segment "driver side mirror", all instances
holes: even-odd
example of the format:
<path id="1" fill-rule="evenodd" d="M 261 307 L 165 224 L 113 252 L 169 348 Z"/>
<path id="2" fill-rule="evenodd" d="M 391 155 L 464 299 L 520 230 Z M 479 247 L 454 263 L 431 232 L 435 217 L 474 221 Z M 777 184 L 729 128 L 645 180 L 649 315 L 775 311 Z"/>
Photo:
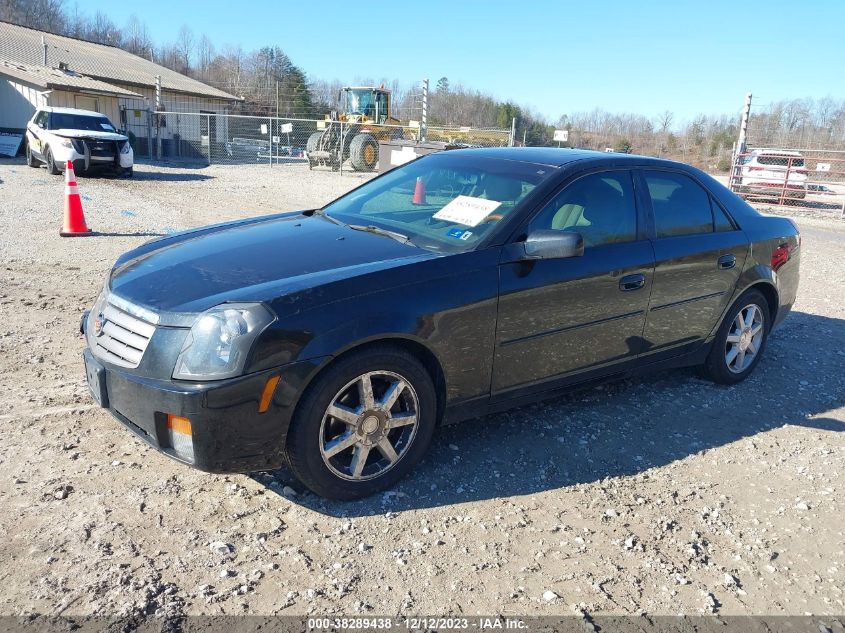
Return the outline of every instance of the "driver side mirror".
<path id="1" fill-rule="evenodd" d="M 582 235 L 576 232 L 557 230 L 536 230 L 529 234 L 523 243 L 524 259 L 529 260 L 560 259 L 583 256 L 584 251 L 584 244 Z"/>

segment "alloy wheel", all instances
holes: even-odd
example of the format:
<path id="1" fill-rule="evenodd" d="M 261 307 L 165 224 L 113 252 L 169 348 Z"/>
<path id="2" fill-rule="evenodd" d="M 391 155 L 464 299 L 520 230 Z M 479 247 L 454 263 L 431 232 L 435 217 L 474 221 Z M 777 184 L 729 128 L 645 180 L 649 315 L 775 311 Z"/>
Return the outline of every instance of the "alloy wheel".
<path id="1" fill-rule="evenodd" d="M 419 421 L 419 397 L 410 382 L 398 374 L 388 371 L 372 371 L 359 376 L 345 385 L 334 397 L 326 410 L 321 423 L 319 439 L 321 456 L 326 466 L 337 476 L 347 480 L 362 481 L 381 476 L 396 465 L 407 454 L 416 434 Z"/>
<path id="2" fill-rule="evenodd" d="M 759 351 L 763 341 L 764 330 L 763 313 L 756 304 L 749 304 L 738 312 L 733 321 L 727 335 L 725 351 L 725 361 L 729 370 L 734 373 L 742 373 L 753 363 Z"/>

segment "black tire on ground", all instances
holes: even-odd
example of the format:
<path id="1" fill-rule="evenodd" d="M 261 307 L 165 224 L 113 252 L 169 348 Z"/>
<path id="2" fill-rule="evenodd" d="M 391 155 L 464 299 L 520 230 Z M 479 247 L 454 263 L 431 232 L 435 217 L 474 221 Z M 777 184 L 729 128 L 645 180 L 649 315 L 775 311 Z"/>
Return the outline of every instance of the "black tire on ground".
<path id="1" fill-rule="evenodd" d="M 318 495 L 339 500 L 352 500 L 368 496 L 392 486 L 409 472 L 420 460 L 428 449 L 436 424 L 437 399 L 433 382 L 425 367 L 412 355 L 391 345 L 377 345 L 351 354 L 336 361 L 323 372 L 308 388 L 297 407 L 287 436 L 286 455 L 291 471 L 305 486 Z M 411 388 L 405 387 L 395 404 L 387 410 L 397 417 L 416 396 L 416 427 L 402 446 L 396 443 L 398 459 L 381 474 L 376 474 L 379 469 L 389 464 L 391 460 L 375 446 L 364 460 L 364 475 L 372 478 L 355 480 L 348 476 L 353 472 L 353 458 L 357 448 L 353 445 L 327 460 L 338 460 L 335 468 L 348 468 L 345 478 L 332 471 L 326 463 L 321 449 L 324 445 L 324 423 L 338 425 L 338 421 L 327 415 L 328 408 L 334 404 L 336 396 L 348 388 L 349 397 L 357 398 L 357 379 L 370 372 L 388 372 L 403 379 Z M 360 411 L 358 425 L 346 423 L 346 433 L 357 428 L 361 432 L 371 418 L 359 402 L 354 408 Z M 376 377 L 370 381 L 376 406 L 386 395 L 389 386 L 381 389 Z M 397 425 L 385 437 L 394 439 L 414 427 Z M 338 466 L 341 459 L 349 460 L 346 466 Z M 336 430 L 328 435 L 336 438 Z"/>
<path id="2" fill-rule="evenodd" d="M 306 144 L 306 152 L 309 153 L 316 150 L 319 146 L 319 142 L 323 134 L 322 132 L 314 132 L 308 137 Z"/>
<path id="3" fill-rule="evenodd" d="M 378 161 L 378 145 L 375 139 L 371 134 L 363 133 L 355 136 L 350 143 L 349 151 L 352 168 L 358 171 L 372 171 L 375 167 Z"/>
<path id="4" fill-rule="evenodd" d="M 37 168 L 40 166 L 40 162 L 33 156 L 29 143 L 27 143 L 26 148 L 26 162 L 29 167 Z"/>
<path id="5" fill-rule="evenodd" d="M 734 303 L 728 311 L 717 333 L 710 352 L 702 368 L 702 375 L 720 384 L 735 384 L 742 381 L 752 373 L 759 362 L 764 352 L 771 327 L 771 320 L 768 302 L 760 291 L 752 289 L 742 294 Z M 740 367 L 729 368 L 727 357 L 731 345 L 741 345 L 728 341 L 729 334 L 733 339 L 739 334 L 741 341 L 742 328 L 738 328 L 735 322 L 739 313 L 743 312 L 748 316 L 747 308 L 755 307 L 762 323 L 761 338 L 752 359 L 741 371 L 737 371 Z"/>
<path id="6" fill-rule="evenodd" d="M 48 147 L 46 151 L 45 158 L 47 170 L 49 174 L 54 175 L 59 175 L 63 172 L 56 166 L 55 161 L 50 148 Z"/>

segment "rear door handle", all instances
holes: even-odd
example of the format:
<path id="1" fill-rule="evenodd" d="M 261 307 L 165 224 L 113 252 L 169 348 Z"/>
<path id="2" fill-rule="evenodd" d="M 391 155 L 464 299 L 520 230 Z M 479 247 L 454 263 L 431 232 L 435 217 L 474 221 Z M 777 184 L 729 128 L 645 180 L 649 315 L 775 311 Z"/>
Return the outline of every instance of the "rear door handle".
<path id="1" fill-rule="evenodd" d="M 619 282 L 619 289 L 624 292 L 637 290 L 645 286 L 645 275 L 640 273 L 638 274 L 632 274 L 621 278 Z"/>
<path id="2" fill-rule="evenodd" d="M 732 254 L 720 256 L 717 262 L 717 267 L 724 270 L 731 269 L 735 266 L 736 262 L 736 256 Z"/>

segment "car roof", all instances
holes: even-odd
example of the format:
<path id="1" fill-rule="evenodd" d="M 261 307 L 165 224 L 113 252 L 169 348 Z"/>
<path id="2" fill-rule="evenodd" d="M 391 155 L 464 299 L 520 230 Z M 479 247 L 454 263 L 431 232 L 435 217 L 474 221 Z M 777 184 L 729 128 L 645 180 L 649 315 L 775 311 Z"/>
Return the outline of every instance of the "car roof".
<path id="1" fill-rule="evenodd" d="M 751 153 L 755 155 L 764 155 L 787 156 L 803 156 L 800 152 L 792 150 L 786 150 L 763 148 L 758 148 L 756 149 L 752 149 Z"/>
<path id="2" fill-rule="evenodd" d="M 105 115 L 98 112 L 80 109 L 59 107 L 40 107 L 38 111 L 44 111 L 52 113 L 71 114 L 75 114 L 88 116 L 105 117 Z"/>
<path id="3" fill-rule="evenodd" d="M 675 166 L 687 166 L 681 163 L 658 158 L 614 152 L 603 152 L 591 150 L 568 148 L 540 147 L 497 147 L 493 148 L 474 148 L 450 150 L 449 154 L 457 153 L 468 157 L 491 158 L 516 161 L 556 167 L 560 167 L 579 161 L 589 161 L 613 163 L 617 165 L 621 162 L 628 162 L 640 164 Z"/>

